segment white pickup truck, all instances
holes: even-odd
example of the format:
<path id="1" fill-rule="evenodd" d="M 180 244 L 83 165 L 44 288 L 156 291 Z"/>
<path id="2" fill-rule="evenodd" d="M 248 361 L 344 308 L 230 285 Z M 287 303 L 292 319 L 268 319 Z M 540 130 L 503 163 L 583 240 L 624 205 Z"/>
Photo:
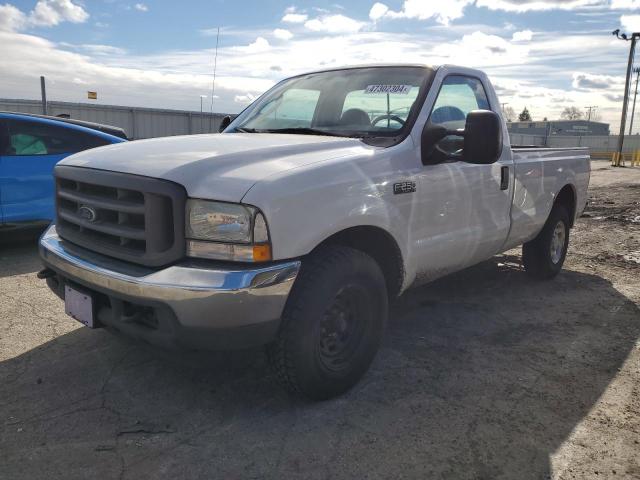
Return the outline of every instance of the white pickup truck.
<path id="1" fill-rule="evenodd" d="M 387 320 L 388 302 L 409 288 L 470 266 L 522 244 L 524 268 L 536 279 L 550 279 L 560 271 L 566 255 L 570 228 L 585 206 L 590 173 L 589 152 L 581 149 L 512 148 L 495 92 L 484 72 L 453 66 L 382 65 L 320 71 L 283 80 L 255 101 L 219 134 L 162 138 L 107 146 L 70 156 L 55 167 L 57 220 L 40 238 L 40 254 L 46 268 L 39 274 L 65 302 L 66 312 L 89 327 L 106 327 L 157 345 L 212 349 L 265 345 L 278 378 L 289 391 L 314 399 L 326 399 L 348 390 L 366 372 L 379 346 Z"/>

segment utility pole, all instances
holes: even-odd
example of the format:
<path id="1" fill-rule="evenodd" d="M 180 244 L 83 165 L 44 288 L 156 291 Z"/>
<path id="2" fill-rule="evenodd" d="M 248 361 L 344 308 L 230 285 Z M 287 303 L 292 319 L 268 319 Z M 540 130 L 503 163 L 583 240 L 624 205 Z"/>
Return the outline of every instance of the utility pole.
<path id="1" fill-rule="evenodd" d="M 619 39 L 631 42 L 626 76 L 625 89 L 622 112 L 619 139 L 618 138 L 617 156 L 618 158 L 614 166 L 620 166 L 623 148 L 627 113 L 629 96 L 630 84 L 632 73 L 632 68 L 634 59 L 636 43 L 640 36 L 640 32 L 633 33 L 629 36 L 617 29 L 612 33 Z"/>
<path id="2" fill-rule="evenodd" d="M 638 82 L 640 78 L 640 67 L 638 67 L 633 70 L 636 75 L 636 83 L 635 88 L 633 105 L 630 123 L 629 134 L 630 135 L 632 135 L 633 126 L 635 113 L 636 101 L 638 90 Z"/>
<path id="3" fill-rule="evenodd" d="M 42 108 L 43 115 L 47 115 L 47 105 L 46 92 L 45 77 L 41 75 L 40 80 L 41 88 Z"/>
<path id="4" fill-rule="evenodd" d="M 588 106 L 584 108 L 587 110 L 588 110 L 588 120 L 586 121 L 591 122 L 592 112 L 598 108 L 598 106 Z"/>

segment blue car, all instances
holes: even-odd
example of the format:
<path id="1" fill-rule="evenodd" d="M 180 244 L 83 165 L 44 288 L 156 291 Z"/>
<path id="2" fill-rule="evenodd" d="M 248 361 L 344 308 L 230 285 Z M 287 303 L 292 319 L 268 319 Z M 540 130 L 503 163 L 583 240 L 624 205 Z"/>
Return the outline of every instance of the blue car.
<path id="1" fill-rule="evenodd" d="M 0 226 L 51 221 L 54 217 L 54 191 L 53 168 L 57 162 L 74 153 L 92 148 L 127 141 L 123 129 L 79 121 L 36 115 L 0 112 Z"/>

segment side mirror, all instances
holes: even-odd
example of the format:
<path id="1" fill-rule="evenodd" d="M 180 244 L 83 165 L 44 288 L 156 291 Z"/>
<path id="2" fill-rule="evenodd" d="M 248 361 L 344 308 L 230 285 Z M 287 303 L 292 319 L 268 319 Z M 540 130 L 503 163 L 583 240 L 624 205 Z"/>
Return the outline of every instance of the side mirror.
<path id="1" fill-rule="evenodd" d="M 486 110 L 476 110 L 471 112 L 467 115 L 464 133 L 464 138 L 463 161 L 476 164 L 491 164 L 496 162 L 499 158 L 502 152 L 502 128 L 500 116 L 494 112 Z"/>
<path id="2" fill-rule="evenodd" d="M 231 121 L 231 117 L 227 115 L 222 119 L 218 129 L 218 132 L 221 133 L 230 125 Z"/>
<path id="3" fill-rule="evenodd" d="M 436 164 L 448 160 L 459 160 L 476 164 L 492 164 L 498 160 L 502 151 L 502 129 L 500 117 L 495 112 L 484 110 L 474 110 L 466 116 L 465 130 L 450 130 L 443 126 L 430 123 L 425 124 L 421 138 L 421 149 L 422 161 L 424 165 Z M 453 153 L 444 150 L 439 144 L 443 139 L 451 136 L 460 137 L 464 140 L 459 142 L 462 153 Z"/>

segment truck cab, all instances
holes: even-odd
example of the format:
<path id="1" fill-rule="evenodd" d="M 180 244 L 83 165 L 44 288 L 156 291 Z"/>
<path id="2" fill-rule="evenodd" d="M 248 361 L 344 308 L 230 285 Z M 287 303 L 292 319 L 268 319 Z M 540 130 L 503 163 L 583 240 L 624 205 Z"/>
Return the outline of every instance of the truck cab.
<path id="1" fill-rule="evenodd" d="M 312 72 L 281 81 L 247 108 L 220 135 L 200 135 L 140 141 L 76 154 L 55 167 L 58 202 L 56 222 L 41 238 L 40 249 L 48 285 L 64 300 L 68 314 L 90 327 L 106 327 L 160 346 L 212 349 L 264 345 L 277 379 L 291 392 L 315 399 L 329 398 L 350 389 L 366 372 L 381 342 L 388 313 L 388 302 L 410 288 L 483 261 L 521 244 L 525 269 L 535 279 L 551 279 L 560 272 L 567 251 L 570 229 L 585 205 L 589 174 L 589 154 L 582 149 L 512 149 L 495 91 L 484 72 L 457 66 L 377 65 Z"/>

